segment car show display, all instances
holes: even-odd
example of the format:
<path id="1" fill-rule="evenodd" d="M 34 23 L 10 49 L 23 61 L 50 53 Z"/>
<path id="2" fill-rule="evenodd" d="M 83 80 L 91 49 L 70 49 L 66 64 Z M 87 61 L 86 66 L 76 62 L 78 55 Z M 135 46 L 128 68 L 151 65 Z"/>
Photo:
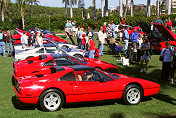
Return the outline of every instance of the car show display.
<path id="1" fill-rule="evenodd" d="M 53 111 L 60 110 L 64 104 L 71 103 L 80 102 L 95 101 L 117 99 L 121 99 L 125 104 L 130 105 L 135 105 L 141 102 L 144 97 L 159 93 L 160 85 L 156 83 L 142 79 L 132 77 L 118 73 L 120 68 L 110 63 L 97 59 L 87 58 L 88 52 L 84 50 L 78 49 L 78 46 L 68 43 L 68 41 L 56 37 L 54 33 L 47 31 L 42 30 L 42 35 L 44 42 L 42 46 L 36 46 L 36 45 L 24 48 L 20 43 L 20 38 L 23 32 L 23 30 L 16 28 L 14 35 L 13 34 L 15 51 L 14 55 L 13 74 L 12 81 L 16 97 L 20 104 L 30 104 L 39 105 L 43 111 Z M 30 34 L 28 28 L 28 36 Z M 136 27 L 139 29 L 141 27 Z"/>

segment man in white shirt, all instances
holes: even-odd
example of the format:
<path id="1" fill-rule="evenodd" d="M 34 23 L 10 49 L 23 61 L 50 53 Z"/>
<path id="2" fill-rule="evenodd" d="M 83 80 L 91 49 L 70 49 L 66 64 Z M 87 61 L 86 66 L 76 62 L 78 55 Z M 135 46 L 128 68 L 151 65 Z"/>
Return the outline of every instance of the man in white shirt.
<path id="1" fill-rule="evenodd" d="M 23 36 L 22 34 L 20 41 L 21 39 L 22 48 L 24 48 L 28 47 L 28 39 L 27 32 L 23 32 Z"/>
<path id="2" fill-rule="evenodd" d="M 98 38 L 99 42 L 98 47 L 100 51 L 99 55 L 101 55 L 99 56 L 103 55 L 103 52 L 105 40 L 105 34 L 103 32 L 103 27 L 100 27 L 100 29 L 97 35 L 98 35 Z"/>

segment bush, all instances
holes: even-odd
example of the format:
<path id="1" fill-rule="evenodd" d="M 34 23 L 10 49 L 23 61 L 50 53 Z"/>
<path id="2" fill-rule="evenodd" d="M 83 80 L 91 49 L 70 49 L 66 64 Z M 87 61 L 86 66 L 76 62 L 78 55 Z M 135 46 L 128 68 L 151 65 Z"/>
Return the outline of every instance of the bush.
<path id="1" fill-rule="evenodd" d="M 103 23 L 106 22 L 107 22 L 107 24 L 111 22 L 111 20 L 113 20 L 115 24 L 119 24 L 119 23 L 122 19 L 121 17 L 117 16 L 111 16 L 100 18 L 102 17 L 98 17 L 97 20 L 91 19 L 83 19 L 80 17 L 73 17 L 73 18 L 61 16 L 60 17 L 53 15 L 55 16 L 47 17 L 26 17 L 25 20 L 25 27 L 37 27 L 42 29 L 54 31 L 59 29 L 62 30 L 64 29 L 66 22 L 66 20 L 76 21 L 76 25 L 77 27 L 79 26 L 86 29 L 89 26 L 96 30 L 101 26 L 103 26 Z M 155 21 L 157 18 L 157 16 L 146 17 L 142 16 L 136 16 L 132 17 L 130 16 L 126 16 L 126 24 L 132 26 L 138 26 L 137 21 L 142 21 L 150 25 L 150 23 Z M 22 18 L 13 18 L 12 22 L 10 22 L 6 19 L 4 23 L 1 23 L 0 29 L 2 30 L 6 30 L 10 29 L 11 30 L 17 28 L 15 27 L 22 28 L 21 19 Z M 160 17 L 163 21 L 169 17 L 171 17 L 172 21 L 175 22 L 174 20 L 176 17 L 173 13 L 172 15 L 161 15 Z"/>

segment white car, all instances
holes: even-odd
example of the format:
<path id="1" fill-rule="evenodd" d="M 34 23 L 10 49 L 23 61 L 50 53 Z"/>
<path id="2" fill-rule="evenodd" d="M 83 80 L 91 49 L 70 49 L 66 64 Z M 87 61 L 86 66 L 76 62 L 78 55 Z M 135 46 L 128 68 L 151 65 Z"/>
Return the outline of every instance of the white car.
<path id="1" fill-rule="evenodd" d="M 18 61 L 26 59 L 32 57 L 38 56 L 42 54 L 47 54 L 60 53 L 64 53 L 68 54 L 72 56 L 79 57 L 81 58 L 84 57 L 86 52 L 80 49 L 68 48 L 63 47 L 61 48 L 57 46 L 52 45 L 54 44 L 48 43 L 50 44 L 45 44 L 48 46 L 37 47 L 32 49 L 28 49 L 16 51 L 15 50 L 14 61 Z"/>
<path id="2" fill-rule="evenodd" d="M 72 44 L 61 42 L 55 42 L 57 41 L 54 42 L 57 46 L 62 47 L 69 48 L 73 48 L 78 49 L 78 46 Z M 35 47 L 36 46 L 26 47 L 28 48 L 23 48 L 21 44 L 15 44 L 14 47 L 15 52 L 16 51 L 30 49 L 34 49 Z M 47 40 L 43 39 L 45 43 L 45 40 L 47 43 Z"/>

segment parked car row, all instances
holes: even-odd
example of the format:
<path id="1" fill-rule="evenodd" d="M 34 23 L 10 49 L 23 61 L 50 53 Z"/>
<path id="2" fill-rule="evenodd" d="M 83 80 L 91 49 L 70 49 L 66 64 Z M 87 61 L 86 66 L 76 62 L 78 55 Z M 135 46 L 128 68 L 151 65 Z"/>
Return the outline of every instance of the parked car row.
<path id="1" fill-rule="evenodd" d="M 17 100 L 21 103 L 30 104 L 38 104 L 42 110 L 47 111 L 53 111 L 60 110 L 64 103 L 85 102 L 90 101 L 94 101 L 114 99 L 122 99 L 125 104 L 132 105 L 138 104 L 143 98 L 143 97 L 152 95 L 158 93 L 161 85 L 149 81 L 124 75 L 118 73 L 119 68 L 112 64 L 103 61 L 98 59 L 92 59 L 84 57 L 86 52 L 80 50 L 75 48 L 67 47 L 60 47 L 59 44 L 61 43 L 54 42 L 47 39 L 45 40 L 48 42 L 41 47 L 33 47 L 25 49 L 21 49 L 20 46 L 16 48 L 15 57 L 15 61 L 13 65 L 13 76 L 12 81 Z M 78 54 L 82 56 L 74 56 Z"/>

